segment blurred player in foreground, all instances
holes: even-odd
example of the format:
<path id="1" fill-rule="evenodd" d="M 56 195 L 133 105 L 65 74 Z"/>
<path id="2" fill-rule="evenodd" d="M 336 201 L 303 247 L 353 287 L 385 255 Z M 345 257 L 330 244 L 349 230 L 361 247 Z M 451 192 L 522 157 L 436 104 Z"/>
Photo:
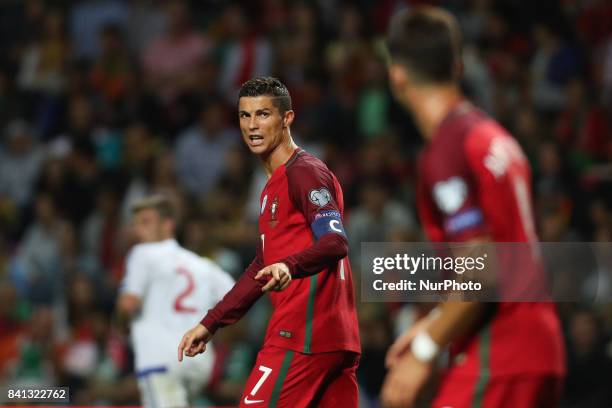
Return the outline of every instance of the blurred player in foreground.
<path id="1" fill-rule="evenodd" d="M 216 330 L 239 320 L 263 293 L 269 292 L 274 310 L 268 326 L 264 342 L 242 396 L 239 406 L 292 407 L 358 407 L 358 390 L 355 374 L 359 359 L 360 347 L 351 270 L 347 256 L 348 246 L 342 222 L 343 212 L 343 194 L 337 179 L 322 162 L 297 146 L 291 138 L 290 129 L 294 116 L 287 88 L 274 77 L 253 78 L 242 85 L 239 96 L 238 111 L 242 137 L 251 152 L 259 156 L 269 179 L 261 194 L 259 225 L 260 238 L 255 259 L 229 293 L 202 319 L 201 323 L 185 334 L 178 348 L 178 359 L 202 353 Z"/>
<path id="2" fill-rule="evenodd" d="M 133 247 L 127 259 L 126 272 L 117 306 L 119 315 L 122 319 L 131 318 L 131 337 L 135 354 L 137 376 L 143 405 L 147 407 L 189 407 L 189 399 L 202 390 L 210 378 L 214 357 L 214 352 L 201 359 L 193 360 L 181 365 L 176 362 L 176 343 L 207 309 L 211 307 L 223 297 L 233 285 L 233 278 L 210 260 L 199 256 L 181 247 L 174 239 L 175 226 L 174 211 L 168 199 L 161 196 L 151 196 L 137 203 L 132 209 L 134 228 L 140 243 Z"/>
<path id="3" fill-rule="evenodd" d="M 394 97 L 411 113 L 427 144 L 420 159 L 417 198 L 420 217 L 426 233 L 431 241 L 448 242 L 532 242 L 536 240 L 530 195 L 530 168 L 518 144 L 501 126 L 466 101 L 460 91 L 461 61 L 461 36 L 457 22 L 450 14 L 440 9 L 426 7 L 413 9 L 393 17 L 388 39 L 391 58 L 389 74 Z M 564 353 L 559 323 L 554 303 L 503 303 L 447 302 L 439 305 L 435 313 L 423 319 L 397 340 L 388 353 L 386 362 L 390 370 L 383 386 L 382 399 L 385 407 L 411 407 L 432 373 L 434 361 L 440 350 L 451 345 L 450 366 L 443 378 L 433 402 L 433 407 L 522 407 L 552 407 L 557 405 L 564 375 Z"/>

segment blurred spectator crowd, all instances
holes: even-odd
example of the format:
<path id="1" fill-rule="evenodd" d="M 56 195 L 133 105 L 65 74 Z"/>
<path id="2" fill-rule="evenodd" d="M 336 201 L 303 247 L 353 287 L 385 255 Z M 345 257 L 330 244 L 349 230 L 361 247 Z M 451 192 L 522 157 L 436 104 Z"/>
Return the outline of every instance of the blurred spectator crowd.
<path id="1" fill-rule="evenodd" d="M 323 159 L 338 177 L 345 191 L 347 231 L 356 276 L 361 241 L 422 241 L 414 206 L 415 165 L 422 142 L 411 120 L 392 100 L 386 79 L 384 37 L 390 15 L 402 8 L 428 2 L 444 6 L 457 15 L 464 31 L 464 89 L 472 100 L 512 131 L 529 157 L 533 170 L 537 226 L 542 241 L 611 241 L 612 231 L 612 3 L 606 0 L 523 1 L 519 0 L 413 0 L 225 1 L 85 0 L 81 1 L 5 0 L 0 5 L 0 384 L 70 385 L 74 403 L 136 404 L 131 352 L 125 337 L 113 326 L 113 307 L 126 253 L 134 242 L 129 216 L 130 203 L 150 193 L 167 193 L 180 211 L 179 241 L 187 248 L 210 257 L 236 277 L 254 254 L 259 193 L 266 180 L 257 162 L 242 145 L 236 117 L 236 94 L 242 82 L 256 75 L 275 75 L 288 84 L 297 118 L 291 131 L 298 144 Z M 569 372 L 564 397 L 564 407 L 611 406 L 612 350 L 612 307 L 560 303 L 568 347 Z M 239 397 L 265 327 L 269 307 L 263 301 L 238 325 L 219 332 L 214 377 L 199 403 L 232 404 Z M 377 397 L 384 375 L 383 356 L 394 335 L 419 312 L 415 305 L 359 304 L 364 353 L 359 377 L 363 406 L 377 407 Z"/>

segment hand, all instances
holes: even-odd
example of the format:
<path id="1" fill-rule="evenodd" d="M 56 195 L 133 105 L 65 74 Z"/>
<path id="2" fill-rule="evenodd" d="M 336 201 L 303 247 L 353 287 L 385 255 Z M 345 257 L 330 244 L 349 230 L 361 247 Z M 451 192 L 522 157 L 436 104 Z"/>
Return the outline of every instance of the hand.
<path id="1" fill-rule="evenodd" d="M 290 283 L 292 279 L 289 269 L 286 264 L 282 263 L 276 263 L 266 267 L 262 269 L 256 274 L 255 279 L 257 280 L 263 277 L 268 276 L 272 276 L 262 289 L 263 292 L 266 292 L 270 290 L 281 291 L 285 289 Z"/>
<path id="2" fill-rule="evenodd" d="M 381 400 L 385 408 L 413 408 L 419 394 L 424 387 L 432 373 L 432 363 L 426 363 L 419 361 L 410 353 L 408 353 L 399 359 L 399 360 L 391 369 L 387 375 L 384 382 L 381 394 Z"/>
<path id="3" fill-rule="evenodd" d="M 190 329 L 183 337 L 178 347 L 178 361 L 181 362 L 184 354 L 190 357 L 194 357 L 195 355 L 203 353 L 206 349 L 206 345 L 212 337 L 208 329 L 201 324 L 197 324 L 194 328 Z"/>
<path id="4" fill-rule="evenodd" d="M 413 324 L 405 333 L 398 337 L 389 349 L 386 356 L 385 364 L 388 369 L 392 368 L 399 360 L 401 356 L 407 352 L 414 337 L 421 331 L 426 329 L 430 321 L 427 317 L 423 317 Z"/>

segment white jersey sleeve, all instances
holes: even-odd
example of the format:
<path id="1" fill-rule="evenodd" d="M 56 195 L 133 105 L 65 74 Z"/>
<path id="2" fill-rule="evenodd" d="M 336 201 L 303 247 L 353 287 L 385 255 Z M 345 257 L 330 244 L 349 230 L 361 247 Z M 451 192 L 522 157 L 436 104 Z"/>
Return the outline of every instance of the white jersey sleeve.
<path id="1" fill-rule="evenodd" d="M 211 283 L 212 295 L 212 299 L 215 304 L 221 300 L 230 289 L 234 286 L 235 282 L 231 275 L 222 269 L 215 263 L 213 261 L 209 261 L 210 263 L 210 267 L 208 270 L 210 275 Z"/>
<path id="2" fill-rule="evenodd" d="M 132 294 L 143 298 L 148 287 L 150 274 L 148 268 L 148 260 L 143 247 L 137 245 L 129 252 L 126 262 L 126 269 L 124 278 L 120 290 L 122 294 Z"/>

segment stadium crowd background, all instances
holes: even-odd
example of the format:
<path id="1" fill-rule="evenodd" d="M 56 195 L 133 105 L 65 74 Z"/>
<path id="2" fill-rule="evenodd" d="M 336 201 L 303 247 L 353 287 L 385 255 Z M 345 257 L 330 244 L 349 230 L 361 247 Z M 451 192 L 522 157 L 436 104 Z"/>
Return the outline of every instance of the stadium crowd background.
<path id="1" fill-rule="evenodd" d="M 296 119 L 292 132 L 298 143 L 324 160 L 342 182 L 347 204 L 346 221 L 356 279 L 360 241 L 422 240 L 413 201 L 416 159 L 422 142 L 409 117 L 392 101 L 387 83 L 382 40 L 391 13 L 426 1 L 222 1 L 75 1 L 7 0 L 0 3 L 0 339 L 0 384 L 69 385 L 75 403 L 136 404 L 130 351 L 125 338 L 113 327 L 113 308 L 125 256 L 134 241 L 129 225 L 129 203 L 154 191 L 170 195 L 180 210 L 180 242 L 193 251 L 213 258 L 236 277 L 254 254 L 259 192 L 266 180 L 258 164 L 241 143 L 235 110 L 239 84 L 256 75 L 277 75 L 292 92 Z M 517 0 L 431 1 L 456 13 L 465 33 L 465 89 L 473 100 L 512 131 L 528 155 L 534 171 L 534 193 L 538 232 L 542 241 L 611 241 L 612 231 L 612 2 L 603 0 L 525 1 Z M 612 407 L 612 307 L 560 303 L 568 349 L 569 372 L 564 394 L 564 407 Z M 217 337 L 218 358 L 212 383 L 200 403 L 232 404 L 239 397 L 267 322 L 268 305 L 263 301 L 238 325 L 220 331 Z M 415 305 L 359 304 L 363 351 L 359 376 L 363 405 L 374 407 L 384 375 L 384 354 L 395 333 L 414 316 Z"/>

